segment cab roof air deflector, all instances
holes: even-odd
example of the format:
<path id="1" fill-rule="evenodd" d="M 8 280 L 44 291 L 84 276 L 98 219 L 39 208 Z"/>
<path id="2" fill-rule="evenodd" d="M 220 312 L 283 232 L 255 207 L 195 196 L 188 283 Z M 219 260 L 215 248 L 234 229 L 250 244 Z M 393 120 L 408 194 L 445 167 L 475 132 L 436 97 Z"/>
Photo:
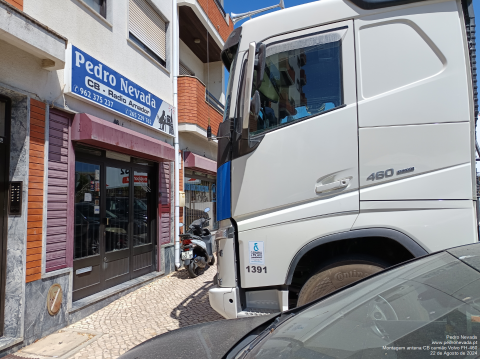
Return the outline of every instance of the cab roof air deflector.
<path id="1" fill-rule="evenodd" d="M 382 8 L 396 6 L 404 5 L 413 3 L 427 1 L 425 0 L 348 0 L 351 2 L 362 9 L 367 10 L 377 9 Z"/>

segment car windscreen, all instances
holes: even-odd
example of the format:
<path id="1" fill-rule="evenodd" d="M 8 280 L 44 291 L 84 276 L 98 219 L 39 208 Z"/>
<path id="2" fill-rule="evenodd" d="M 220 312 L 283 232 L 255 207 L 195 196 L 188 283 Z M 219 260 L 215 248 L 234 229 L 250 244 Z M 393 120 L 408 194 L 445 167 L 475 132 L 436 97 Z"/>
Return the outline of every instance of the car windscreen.
<path id="1" fill-rule="evenodd" d="M 298 358 L 425 358 L 438 355 L 459 358 L 477 358 L 480 353 L 477 349 L 477 341 L 480 334 L 480 273 L 471 267 L 448 253 L 445 252 L 411 262 L 376 276 L 335 294 L 311 306 L 280 326 L 255 347 L 246 357 L 259 359 Z"/>

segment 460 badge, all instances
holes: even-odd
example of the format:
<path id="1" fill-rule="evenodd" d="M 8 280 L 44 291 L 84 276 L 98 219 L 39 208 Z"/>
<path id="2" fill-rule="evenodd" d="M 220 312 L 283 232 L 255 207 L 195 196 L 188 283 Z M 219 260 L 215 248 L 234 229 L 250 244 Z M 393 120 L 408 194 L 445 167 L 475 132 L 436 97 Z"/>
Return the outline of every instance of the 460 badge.
<path id="1" fill-rule="evenodd" d="M 379 171 L 368 176 L 366 180 L 369 181 L 381 180 L 387 178 L 394 176 L 395 172 L 396 171 L 392 168 L 391 168 L 384 171 Z M 401 175 L 412 172 L 414 171 L 414 167 L 410 167 L 408 168 L 402 169 L 397 171 L 396 173 L 397 175 Z"/>

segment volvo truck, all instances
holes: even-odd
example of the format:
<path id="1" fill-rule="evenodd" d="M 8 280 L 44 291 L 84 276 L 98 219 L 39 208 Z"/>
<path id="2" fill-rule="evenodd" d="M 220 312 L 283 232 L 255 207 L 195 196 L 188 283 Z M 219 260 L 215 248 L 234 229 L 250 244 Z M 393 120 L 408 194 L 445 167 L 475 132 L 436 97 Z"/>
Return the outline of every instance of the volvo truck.
<path id="1" fill-rule="evenodd" d="M 450 247 L 478 241 L 478 230 L 475 163 L 477 103 L 474 14 L 472 0 L 322 0 L 274 12 L 249 20 L 231 33 L 222 51 L 222 61 L 230 73 L 224 118 L 218 130 L 217 217 L 220 225 L 215 238 L 218 263 L 215 287 L 209 291 L 210 305 L 225 318 L 267 314 L 302 305 L 392 265 Z"/>

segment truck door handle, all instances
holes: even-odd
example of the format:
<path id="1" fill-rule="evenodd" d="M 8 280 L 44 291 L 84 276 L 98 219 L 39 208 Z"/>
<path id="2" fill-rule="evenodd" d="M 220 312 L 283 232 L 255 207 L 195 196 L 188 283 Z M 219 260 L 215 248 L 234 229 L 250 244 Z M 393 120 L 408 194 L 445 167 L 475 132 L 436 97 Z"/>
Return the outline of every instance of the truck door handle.
<path id="1" fill-rule="evenodd" d="M 322 193 L 328 191 L 347 187 L 350 181 L 351 180 L 347 178 L 326 184 L 317 184 L 315 188 L 316 193 Z"/>

